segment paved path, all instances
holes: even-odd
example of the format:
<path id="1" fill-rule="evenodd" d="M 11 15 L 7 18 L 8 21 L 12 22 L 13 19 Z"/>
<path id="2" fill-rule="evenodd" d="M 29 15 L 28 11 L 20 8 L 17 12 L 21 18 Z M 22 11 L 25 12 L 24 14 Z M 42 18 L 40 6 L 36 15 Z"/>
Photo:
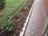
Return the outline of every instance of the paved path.
<path id="1" fill-rule="evenodd" d="M 27 28 L 24 36 L 43 36 L 45 29 L 47 25 L 47 20 L 48 22 L 47 18 L 48 20 L 48 0 L 34 0 L 33 6 L 31 7 L 33 7 L 31 16 L 29 20 Z"/>

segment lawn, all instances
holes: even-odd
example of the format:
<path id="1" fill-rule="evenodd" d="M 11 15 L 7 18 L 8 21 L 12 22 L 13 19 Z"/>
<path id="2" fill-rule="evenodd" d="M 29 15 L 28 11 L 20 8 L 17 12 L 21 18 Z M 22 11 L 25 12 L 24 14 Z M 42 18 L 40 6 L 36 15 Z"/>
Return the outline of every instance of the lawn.
<path id="1" fill-rule="evenodd" d="M 26 4 L 27 0 L 4 0 L 6 1 L 5 6 L 5 8 L 1 11 L 0 12 L 0 27 L 1 29 L 5 27 L 6 29 L 10 31 L 12 28 L 12 19 L 15 14 L 17 14 L 18 11 L 22 8 L 24 8 L 22 7 Z"/>

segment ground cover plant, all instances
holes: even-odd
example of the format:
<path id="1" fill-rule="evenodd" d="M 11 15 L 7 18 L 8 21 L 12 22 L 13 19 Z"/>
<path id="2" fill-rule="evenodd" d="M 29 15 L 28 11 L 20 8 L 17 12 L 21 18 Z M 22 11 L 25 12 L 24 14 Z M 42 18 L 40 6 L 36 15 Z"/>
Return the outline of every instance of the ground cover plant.
<path id="1" fill-rule="evenodd" d="M 5 5 L 4 8 L 2 10 L 0 10 L 0 29 L 2 29 L 5 28 L 6 30 L 11 31 L 12 30 L 12 19 L 15 14 L 26 4 L 27 0 L 2 0 L 2 1 L 0 0 L 0 2 L 2 2 L 3 3 L 5 1 Z M 3 1 L 3 2 L 2 1 Z"/>

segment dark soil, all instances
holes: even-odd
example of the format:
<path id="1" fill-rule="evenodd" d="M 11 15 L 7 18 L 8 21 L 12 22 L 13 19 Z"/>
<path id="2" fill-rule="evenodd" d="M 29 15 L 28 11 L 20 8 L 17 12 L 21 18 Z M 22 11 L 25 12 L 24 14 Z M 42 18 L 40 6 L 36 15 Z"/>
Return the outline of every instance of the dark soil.
<path id="1" fill-rule="evenodd" d="M 22 28 L 26 19 L 26 17 L 27 17 L 30 10 L 32 4 L 32 0 L 30 0 L 28 4 L 16 15 L 14 16 L 13 21 L 13 25 L 14 31 L 13 32 L 9 32 L 5 31 L 5 28 L 4 30 L 0 30 L 1 31 L 3 32 L 0 36 L 19 36 L 19 35 L 22 30 Z"/>
<path id="2" fill-rule="evenodd" d="M 28 14 L 30 10 L 32 4 L 31 3 L 31 2 L 27 4 L 25 8 L 24 6 L 24 9 L 21 9 L 23 10 L 14 17 L 14 21 L 13 26 L 14 24 L 15 30 L 13 36 L 19 36 L 19 35 L 21 31 L 25 21 L 27 16 L 28 16 Z"/>

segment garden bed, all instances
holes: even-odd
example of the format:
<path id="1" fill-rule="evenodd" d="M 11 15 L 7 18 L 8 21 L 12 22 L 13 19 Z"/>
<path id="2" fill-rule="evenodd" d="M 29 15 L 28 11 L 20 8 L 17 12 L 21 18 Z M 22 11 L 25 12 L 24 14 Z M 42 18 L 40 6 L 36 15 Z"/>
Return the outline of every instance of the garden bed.
<path id="1" fill-rule="evenodd" d="M 1 34 L 0 32 L 0 36 L 19 36 L 19 35 L 22 30 L 22 28 L 25 26 L 23 26 L 25 22 L 26 18 L 27 17 L 30 10 L 32 4 L 32 0 L 29 0 L 29 4 L 28 2 L 27 5 L 20 11 L 19 12 L 19 13 L 14 16 L 13 19 L 13 31 L 9 32 L 4 29 L 0 30 Z"/>

